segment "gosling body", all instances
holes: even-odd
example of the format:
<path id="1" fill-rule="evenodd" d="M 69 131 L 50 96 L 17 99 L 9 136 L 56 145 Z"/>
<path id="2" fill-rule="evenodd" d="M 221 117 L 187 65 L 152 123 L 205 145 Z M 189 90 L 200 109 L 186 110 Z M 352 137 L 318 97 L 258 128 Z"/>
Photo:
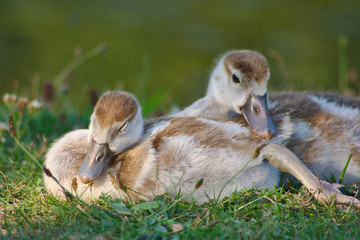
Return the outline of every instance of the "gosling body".
<path id="1" fill-rule="evenodd" d="M 233 191 L 245 188 L 273 188 L 278 184 L 280 171 L 264 161 L 261 156 L 252 160 L 254 154 L 259 146 L 266 141 L 262 138 L 252 138 L 249 130 L 233 122 L 222 123 L 210 120 L 198 118 L 186 117 L 182 118 L 175 118 L 165 122 L 161 122 L 148 131 L 152 133 L 133 147 L 119 155 L 111 162 L 102 175 L 90 184 L 83 184 L 78 174 L 79 168 L 89 149 L 90 145 L 88 141 L 90 130 L 76 130 L 67 134 L 52 146 L 46 158 L 45 165 L 66 189 L 76 194 L 85 200 L 98 199 L 101 194 L 108 194 L 112 197 L 127 200 L 132 199 L 137 201 L 151 199 L 156 195 L 170 192 L 172 196 L 181 195 L 189 195 L 186 200 L 193 199 L 200 203 L 213 198 L 221 199 L 225 196 L 229 196 Z M 44 175 L 45 185 L 49 192 L 62 198 L 65 196 L 62 189 L 49 177 Z M 202 179 L 202 186 L 195 190 L 195 186 Z M 227 184 L 227 180 L 232 180 Z"/>
<path id="2" fill-rule="evenodd" d="M 356 98 L 350 98 L 334 94 L 295 92 L 289 93 L 278 93 L 269 95 L 270 102 L 269 106 L 270 110 L 270 116 L 274 117 L 280 114 L 284 114 L 288 115 L 293 125 L 294 132 L 289 140 L 285 145 L 298 156 L 311 171 L 322 179 L 330 179 L 332 175 L 338 180 L 351 154 L 352 156 L 344 178 L 342 183 L 352 184 L 360 181 L 360 101 Z"/>
<path id="3" fill-rule="evenodd" d="M 230 195 L 233 191 L 245 188 L 273 188 L 278 184 L 280 171 L 269 164 L 260 157 L 252 159 L 257 148 L 267 141 L 260 136 L 253 136 L 243 119 L 243 126 L 239 122 L 225 121 L 217 121 L 203 118 L 185 117 L 176 117 L 152 123 L 144 131 L 140 107 L 135 107 L 127 113 L 120 109 L 106 106 L 118 100 L 124 104 L 132 104 L 130 100 L 123 101 L 123 98 L 135 99 L 129 94 L 112 92 L 107 94 L 100 99 L 92 115 L 89 130 L 76 130 L 65 135 L 52 145 L 46 157 L 45 165 L 64 187 L 84 199 L 97 199 L 102 193 L 106 193 L 116 198 L 120 198 L 129 200 L 129 196 L 139 200 L 145 200 L 168 191 L 174 196 L 178 194 L 186 195 L 200 203 L 210 198 L 222 198 Z M 280 127 L 277 137 L 270 140 L 274 143 L 284 144 L 292 133 L 287 116 L 283 115 L 273 120 L 285 127 Z M 45 185 L 48 191 L 57 196 L 61 197 L 65 196 L 61 187 L 55 183 L 51 177 L 44 175 Z M 98 150 L 89 154 L 89 149 L 94 149 L 93 144 L 108 148 L 117 155 L 112 157 L 110 162 L 106 164 L 104 155 L 107 151 Z M 103 170 L 98 176 L 88 172 L 98 171 L 98 164 L 103 161 Z M 204 183 L 195 191 L 195 186 L 200 180 Z M 122 117 L 113 117 L 114 114 Z M 132 189 L 127 192 L 123 189 Z M 141 131 L 133 130 L 141 128 Z"/>

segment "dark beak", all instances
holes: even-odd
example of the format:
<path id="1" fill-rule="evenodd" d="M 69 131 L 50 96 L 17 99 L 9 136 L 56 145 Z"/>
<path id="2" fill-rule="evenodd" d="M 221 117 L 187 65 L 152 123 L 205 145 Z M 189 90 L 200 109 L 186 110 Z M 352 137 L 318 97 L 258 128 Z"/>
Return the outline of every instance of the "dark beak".
<path id="1" fill-rule="evenodd" d="M 240 109 L 249 125 L 252 130 L 258 133 L 265 138 L 269 140 L 277 133 L 276 129 L 270 117 L 268 112 L 267 99 L 267 94 L 260 96 L 251 94 L 244 106 L 243 105 Z"/>
<path id="2" fill-rule="evenodd" d="M 93 139 L 91 142 L 89 151 L 87 155 L 81 165 L 78 173 L 81 180 L 84 184 L 90 183 L 91 182 L 95 180 L 99 177 L 100 177 L 108 165 L 113 155 L 113 153 L 110 149 L 108 144 L 107 143 L 103 144 L 97 144 Z"/>

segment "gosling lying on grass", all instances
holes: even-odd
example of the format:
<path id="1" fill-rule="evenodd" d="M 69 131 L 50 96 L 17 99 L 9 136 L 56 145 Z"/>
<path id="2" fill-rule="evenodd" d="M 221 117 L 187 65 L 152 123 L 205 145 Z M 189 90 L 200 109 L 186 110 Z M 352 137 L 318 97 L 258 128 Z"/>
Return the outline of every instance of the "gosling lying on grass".
<path id="1" fill-rule="evenodd" d="M 352 155 L 342 183 L 351 184 L 355 182 L 360 182 L 360 99 L 341 96 L 336 94 L 316 93 L 303 93 L 289 92 L 287 93 L 278 93 L 269 95 L 270 103 L 270 115 L 272 118 L 285 113 L 290 118 L 290 122 L 293 123 L 293 133 L 285 145 L 300 158 L 309 169 L 323 179 L 329 179 L 332 175 L 338 180 L 350 155 Z"/>
<path id="2" fill-rule="evenodd" d="M 333 175 L 338 181 L 351 153 L 352 157 L 343 180 L 344 183 L 352 184 L 360 181 L 360 97 L 349 98 L 335 94 L 319 93 L 269 93 L 270 104 L 268 110 L 267 97 L 267 85 L 270 73 L 265 58 L 256 52 L 247 50 L 231 51 L 223 55 L 217 63 L 210 77 L 207 93 L 205 97 L 200 99 L 182 111 L 173 116 L 183 116 L 202 117 L 223 120 L 239 121 L 245 127 L 244 118 L 253 131 L 253 135 L 260 135 L 270 140 L 275 135 L 277 130 L 287 133 L 288 137 L 281 142 L 299 157 L 312 172 L 322 179 L 330 179 Z M 229 114 L 235 112 L 241 115 Z M 271 119 L 275 121 L 274 125 Z"/>
<path id="3" fill-rule="evenodd" d="M 264 138 L 253 135 L 247 126 L 232 122 L 224 122 L 192 117 L 176 117 L 158 122 L 144 128 L 140 106 L 132 95 L 122 92 L 108 92 L 99 99 L 92 115 L 89 130 L 75 130 L 65 135 L 52 145 L 46 157 L 44 180 L 47 191 L 60 198 L 66 197 L 63 191 L 51 176 L 55 177 L 67 190 L 77 195 L 83 200 L 98 199 L 103 192 L 114 198 L 120 198 L 127 201 L 151 200 L 154 196 L 169 192 L 172 196 L 181 195 L 186 201 L 195 200 L 198 204 L 213 198 L 219 200 L 237 190 L 250 187 L 261 188 L 272 188 L 279 182 L 280 170 L 290 173 L 303 183 L 316 198 L 323 202 L 333 199 L 340 203 L 360 207 L 360 202 L 355 198 L 341 194 L 338 189 L 326 182 L 317 179 L 292 152 L 279 144 L 265 142 Z M 286 137 L 286 132 L 281 131 L 273 141 L 282 142 Z"/>

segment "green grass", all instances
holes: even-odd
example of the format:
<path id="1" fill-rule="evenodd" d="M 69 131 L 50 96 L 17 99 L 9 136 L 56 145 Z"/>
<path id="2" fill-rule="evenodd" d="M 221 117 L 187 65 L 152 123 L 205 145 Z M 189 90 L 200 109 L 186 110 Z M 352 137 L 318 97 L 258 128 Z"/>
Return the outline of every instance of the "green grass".
<path id="1" fill-rule="evenodd" d="M 150 202 L 135 205 L 117 200 L 113 201 L 104 196 L 101 200 L 87 204 L 77 200 L 60 201 L 47 194 L 44 188 L 42 178 L 42 171 L 36 163 L 20 149 L 8 131 L 1 134 L 0 165 L 0 223 L 1 229 L 0 236 L 4 239 L 174 239 L 285 239 L 291 238 L 310 239 L 318 238 L 339 239 L 351 239 L 360 238 L 360 232 L 357 227 L 360 219 L 358 211 L 342 210 L 332 204 L 325 206 L 314 200 L 304 187 L 280 188 L 276 190 L 264 190 L 248 189 L 235 193 L 230 197 L 220 202 L 212 201 L 199 206 L 194 204 L 172 199 L 167 195 L 157 197 Z M 44 159 L 44 155 L 51 142 L 76 126 L 80 128 L 87 126 L 91 109 L 75 114 L 75 109 L 69 110 L 65 117 L 56 111 L 45 108 L 41 111 L 33 114 L 28 124 L 27 129 L 20 141 L 32 155 L 42 163 Z M 4 107 L 0 107 L 0 121 L 7 122 L 9 110 Z M 172 230 L 177 227 L 183 230 L 176 232 Z M 24 113 L 22 118 L 26 119 L 28 115 Z M 26 127 L 22 124 L 20 128 Z"/>

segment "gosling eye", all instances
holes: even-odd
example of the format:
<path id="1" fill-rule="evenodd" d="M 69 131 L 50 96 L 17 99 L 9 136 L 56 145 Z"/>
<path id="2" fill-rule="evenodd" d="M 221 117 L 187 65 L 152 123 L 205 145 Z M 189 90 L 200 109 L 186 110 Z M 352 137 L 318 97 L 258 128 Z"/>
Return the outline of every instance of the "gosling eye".
<path id="1" fill-rule="evenodd" d="M 240 83 L 240 81 L 237 75 L 233 73 L 232 75 L 232 79 L 234 83 Z"/>
<path id="2" fill-rule="evenodd" d="M 129 124 L 127 120 L 118 130 L 119 135 L 120 134 L 124 134 L 128 129 Z"/>

